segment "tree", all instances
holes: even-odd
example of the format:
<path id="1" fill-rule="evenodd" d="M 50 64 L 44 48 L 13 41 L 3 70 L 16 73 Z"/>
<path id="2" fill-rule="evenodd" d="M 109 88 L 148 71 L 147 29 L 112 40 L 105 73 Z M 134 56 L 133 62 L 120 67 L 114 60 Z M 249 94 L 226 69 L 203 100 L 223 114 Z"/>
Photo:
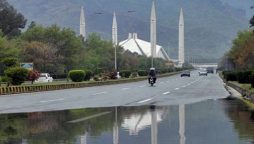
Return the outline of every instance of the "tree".
<path id="1" fill-rule="evenodd" d="M 77 66 L 79 61 L 80 61 L 80 54 L 84 46 L 82 41 L 80 37 L 76 36 L 75 32 L 70 29 L 62 29 L 59 27 L 55 25 L 49 26 L 51 27 L 46 27 L 46 28 L 40 25 L 33 25 L 33 26 L 29 28 L 26 32 L 22 34 L 21 38 L 26 41 L 30 42 L 34 41 L 38 41 L 47 44 L 56 49 L 56 54 L 62 57 L 63 58 L 61 62 L 59 62 L 59 63 L 64 65 L 67 69 L 68 71 L 73 67 Z"/>
<path id="2" fill-rule="evenodd" d="M 33 41 L 31 42 L 26 42 L 28 43 L 24 44 L 22 54 L 23 52 L 23 60 L 26 62 L 32 62 L 34 63 L 34 67 L 40 71 L 44 72 L 48 72 L 52 73 L 58 70 L 58 63 L 61 63 L 62 57 L 57 53 L 57 49 L 54 47 L 48 44 L 43 43 L 41 42 Z"/>
<path id="3" fill-rule="evenodd" d="M 16 58 L 4 58 L 2 61 L 3 65 L 6 67 L 14 67 L 18 65 L 18 62 Z"/>
<path id="4" fill-rule="evenodd" d="M 20 53 L 19 46 L 20 46 L 20 42 L 18 40 L 14 39 L 8 40 L 4 37 L 0 37 L 0 75 L 2 75 L 4 71 L 5 67 L 3 63 L 3 60 L 6 58 L 13 58 L 18 60 L 16 61 L 18 61 Z"/>
<path id="5" fill-rule="evenodd" d="M 40 74 L 37 70 L 30 70 L 28 73 L 28 78 L 31 82 L 33 84 L 35 80 L 39 78 Z"/>
<path id="6" fill-rule="evenodd" d="M 26 20 L 22 14 L 17 12 L 6 0 L 1 0 L 0 3 L 0 28 L 5 36 L 11 37 L 19 35 L 21 33 L 20 29 L 24 28 L 26 24 Z"/>

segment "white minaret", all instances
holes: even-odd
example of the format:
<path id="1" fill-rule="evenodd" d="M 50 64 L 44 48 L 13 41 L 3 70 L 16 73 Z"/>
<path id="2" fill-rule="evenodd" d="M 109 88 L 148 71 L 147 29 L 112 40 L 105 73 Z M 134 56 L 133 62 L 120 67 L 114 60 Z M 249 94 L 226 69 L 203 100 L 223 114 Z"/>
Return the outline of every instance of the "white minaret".
<path id="1" fill-rule="evenodd" d="M 112 30 L 112 42 L 114 46 L 115 50 L 115 56 L 114 54 L 115 62 L 115 70 L 117 70 L 117 55 L 116 48 L 118 44 L 118 40 L 117 29 L 117 24 L 115 11 L 113 15 Z"/>
<path id="2" fill-rule="evenodd" d="M 82 5 L 81 9 L 80 18 L 80 35 L 84 37 L 84 40 L 86 40 L 86 27 L 85 18 L 84 9 Z"/>
<path id="3" fill-rule="evenodd" d="M 118 40 L 117 31 L 118 31 L 117 26 L 116 15 L 114 11 L 113 17 L 112 30 L 112 43 L 116 46 L 118 44 Z"/>
<path id="4" fill-rule="evenodd" d="M 184 20 L 183 11 L 181 7 L 179 22 L 179 58 L 178 56 L 179 62 L 179 66 L 181 67 L 185 61 L 184 52 Z"/>
<path id="5" fill-rule="evenodd" d="M 151 52 L 152 62 L 151 67 L 154 67 L 153 63 L 153 59 L 156 55 L 156 17 L 155 4 L 155 0 L 153 0 L 152 4 L 151 15 L 150 31 L 150 38 L 151 48 Z"/>

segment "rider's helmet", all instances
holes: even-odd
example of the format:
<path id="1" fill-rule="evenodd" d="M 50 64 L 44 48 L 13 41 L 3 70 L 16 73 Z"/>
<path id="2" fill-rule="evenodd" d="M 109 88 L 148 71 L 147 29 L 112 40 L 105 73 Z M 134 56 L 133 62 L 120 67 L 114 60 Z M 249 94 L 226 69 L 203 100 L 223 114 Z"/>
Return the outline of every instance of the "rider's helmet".
<path id="1" fill-rule="evenodd" d="M 149 75 L 152 76 L 156 76 L 156 73 L 155 68 L 151 67 L 153 68 L 150 68 L 150 70 Z"/>

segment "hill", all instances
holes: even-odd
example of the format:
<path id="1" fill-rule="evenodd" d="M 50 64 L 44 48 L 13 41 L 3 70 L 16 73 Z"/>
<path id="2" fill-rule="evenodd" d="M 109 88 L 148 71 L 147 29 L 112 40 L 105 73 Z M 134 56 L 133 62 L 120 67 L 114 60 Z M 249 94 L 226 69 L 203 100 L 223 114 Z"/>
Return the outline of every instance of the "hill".
<path id="1" fill-rule="evenodd" d="M 236 7 L 237 4 L 229 4 L 229 0 L 199 0 L 185 1 L 181 5 L 179 1 L 171 0 L 158 0 L 156 5 L 157 11 L 157 23 L 158 43 L 168 49 L 169 55 L 173 58 L 177 58 L 178 36 L 178 23 L 180 7 L 183 7 L 184 11 L 186 35 L 186 59 L 209 59 L 211 60 L 220 58 L 230 47 L 232 39 L 236 36 L 237 32 L 248 27 L 248 18 L 244 9 L 244 7 Z M 127 38 L 129 32 L 137 32 L 139 37 L 142 39 L 149 40 L 149 23 L 151 4 L 151 0 L 120 0 L 52 0 L 7 0 L 30 21 L 35 21 L 38 23 L 45 25 L 57 24 L 63 27 L 69 27 L 78 32 L 79 28 L 79 20 L 80 8 L 82 5 L 85 7 L 87 24 L 87 30 L 89 33 L 94 32 L 100 33 L 104 38 L 111 39 L 112 12 L 116 10 L 117 16 L 120 41 Z M 131 13 L 127 12 L 131 10 L 136 11 Z M 103 14 L 95 14 L 98 12 Z"/>

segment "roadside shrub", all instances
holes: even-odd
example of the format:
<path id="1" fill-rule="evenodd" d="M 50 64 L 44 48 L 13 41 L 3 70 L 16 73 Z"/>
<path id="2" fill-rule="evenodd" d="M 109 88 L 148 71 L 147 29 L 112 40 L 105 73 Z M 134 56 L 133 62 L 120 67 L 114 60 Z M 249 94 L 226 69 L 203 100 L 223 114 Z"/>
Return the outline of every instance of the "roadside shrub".
<path id="1" fill-rule="evenodd" d="M 93 74 L 94 73 L 90 70 L 86 70 L 85 72 L 85 76 L 84 80 L 87 81 L 89 81 L 91 78 Z"/>
<path id="2" fill-rule="evenodd" d="M 86 74 L 85 73 L 83 70 L 71 70 L 69 73 L 69 78 L 74 82 L 82 82 L 84 79 Z"/>
<path id="3" fill-rule="evenodd" d="M 252 72 L 251 77 L 251 85 L 253 89 L 254 87 L 254 72 Z"/>
<path id="4" fill-rule="evenodd" d="M 223 72 L 224 78 L 228 81 L 237 81 L 237 74 L 239 73 L 235 72 L 229 71 L 225 71 Z"/>
<path id="5" fill-rule="evenodd" d="M 132 72 L 130 77 L 133 78 L 138 77 L 139 76 L 137 72 L 133 72 L 133 74 Z"/>
<path id="6" fill-rule="evenodd" d="M 10 68 L 6 70 L 5 70 L 4 74 L 5 72 L 5 74 L 8 78 L 9 82 L 13 85 L 19 85 L 21 84 L 27 79 L 28 75 L 28 70 L 23 68 L 17 67 L 12 67 L 14 68 Z"/>
<path id="7" fill-rule="evenodd" d="M 147 76 L 148 74 L 149 73 L 145 70 L 139 70 L 138 73 L 139 76 Z"/>
<path id="8" fill-rule="evenodd" d="M 95 81 L 99 81 L 99 79 L 100 81 L 99 76 L 94 76 L 93 79 Z"/>
<path id="9" fill-rule="evenodd" d="M 120 71 L 120 76 L 125 78 L 129 78 L 131 74 L 131 71 L 129 70 L 124 70 Z"/>
<path id="10" fill-rule="evenodd" d="M 251 82 L 250 77 L 252 73 L 252 71 L 246 71 L 242 72 L 238 72 L 237 75 L 237 79 L 239 83 L 250 83 Z"/>
<path id="11" fill-rule="evenodd" d="M 1 78 L 0 76 L 0 82 L 8 82 L 8 78 L 6 76 L 2 76 Z"/>
<path id="12" fill-rule="evenodd" d="M 13 67 L 17 66 L 18 62 L 16 58 L 6 58 L 2 60 L 2 64 L 3 63 L 5 67 Z"/>

